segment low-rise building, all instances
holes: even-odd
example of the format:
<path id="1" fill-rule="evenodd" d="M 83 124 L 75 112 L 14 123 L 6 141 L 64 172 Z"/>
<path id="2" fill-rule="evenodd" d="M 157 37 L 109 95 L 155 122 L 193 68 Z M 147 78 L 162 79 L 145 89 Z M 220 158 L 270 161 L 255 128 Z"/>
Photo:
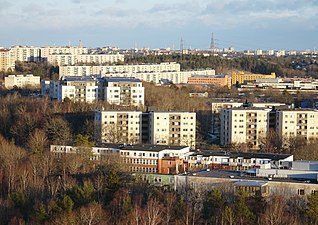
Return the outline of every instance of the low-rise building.
<path id="1" fill-rule="evenodd" d="M 107 145 L 99 146 L 88 148 L 91 152 L 90 160 L 102 160 L 106 158 L 111 154 L 113 155 L 116 154 L 120 158 L 123 165 L 126 165 L 129 171 L 135 173 L 145 173 L 168 174 L 177 174 L 181 172 L 184 172 L 183 159 L 188 152 L 189 154 L 189 147 L 183 146 L 176 146 L 154 145 L 118 145 L 111 144 Z M 66 146 L 50 145 L 50 151 L 60 157 L 64 154 L 72 153 L 75 154 L 81 154 L 81 147 L 70 146 Z"/>
<path id="2" fill-rule="evenodd" d="M 27 74 L 29 75 L 8 75 L 8 77 L 5 77 L 5 80 L 4 85 L 7 89 L 11 89 L 15 87 L 22 88 L 27 88 L 25 87 L 32 88 L 40 88 L 41 83 L 40 82 L 40 76 L 34 76 L 31 74 Z"/>
<path id="3" fill-rule="evenodd" d="M 232 85 L 241 84 L 248 81 L 255 81 L 256 79 L 263 78 L 263 79 L 276 78 L 276 74 L 274 73 L 269 74 L 271 75 L 257 74 L 246 74 L 243 72 L 239 73 L 232 73 L 232 78 L 231 76 L 232 81 Z"/>
<path id="4" fill-rule="evenodd" d="M 221 87 L 226 87 L 231 88 L 231 77 L 226 75 L 225 76 L 221 75 L 192 75 L 192 76 L 188 78 L 188 84 L 201 85 L 205 84 L 208 85 L 213 85 Z"/>

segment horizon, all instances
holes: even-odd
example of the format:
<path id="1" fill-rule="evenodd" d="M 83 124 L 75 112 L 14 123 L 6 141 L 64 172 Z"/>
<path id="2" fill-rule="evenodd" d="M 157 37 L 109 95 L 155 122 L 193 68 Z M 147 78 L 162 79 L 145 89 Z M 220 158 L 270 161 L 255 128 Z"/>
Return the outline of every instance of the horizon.
<path id="1" fill-rule="evenodd" d="M 318 0 L 297 1 L 291 0 L 278 0 L 274 2 L 270 0 L 248 0 L 244 1 L 228 0 L 221 2 L 214 0 L 202 1 L 204 0 L 191 1 L 173 0 L 168 2 L 156 0 L 151 1 L 139 0 L 132 2 L 125 0 L 113 0 L 105 2 L 101 0 L 94 0 L 87 2 L 83 0 L 70 0 L 66 1 L 58 0 L 53 1 L 44 0 L 40 3 L 33 1 L 18 0 L 12 3 L 6 0 L 0 0 L 1 6 L 0 13 L 3 22 L 0 27 L 4 31 L 0 38 L 0 46 L 9 47 L 17 45 L 30 46 L 75 46 L 82 40 L 84 46 L 91 48 L 107 46 L 118 47 L 122 49 L 143 48 L 180 49 L 180 41 L 182 37 L 184 49 L 194 49 L 209 50 L 212 31 L 214 35 L 215 43 L 218 49 L 233 47 L 238 51 L 249 50 L 294 50 L 299 51 L 318 48 L 318 24 L 312 21 L 318 21 Z"/>

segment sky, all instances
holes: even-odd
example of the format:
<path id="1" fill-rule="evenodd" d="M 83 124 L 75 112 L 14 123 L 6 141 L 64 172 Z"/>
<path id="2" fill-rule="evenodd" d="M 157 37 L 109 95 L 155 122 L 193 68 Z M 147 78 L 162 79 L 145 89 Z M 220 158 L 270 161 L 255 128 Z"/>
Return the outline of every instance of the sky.
<path id="1" fill-rule="evenodd" d="M 270 49 L 277 50 L 281 49 L 292 50 L 318 49 L 318 0 L 43 0 L 39 1 L 29 0 L 0 0 L 0 46 L 7 47 L 18 45 L 48 46 L 57 45 L 78 45 L 81 39 L 84 46 L 89 47 L 115 46 L 122 48 L 140 48 L 144 47 L 180 49 L 180 41 L 182 37 L 184 48 L 198 49 L 208 49 L 210 45 L 212 32 L 217 48 L 233 47 L 238 50 Z"/>

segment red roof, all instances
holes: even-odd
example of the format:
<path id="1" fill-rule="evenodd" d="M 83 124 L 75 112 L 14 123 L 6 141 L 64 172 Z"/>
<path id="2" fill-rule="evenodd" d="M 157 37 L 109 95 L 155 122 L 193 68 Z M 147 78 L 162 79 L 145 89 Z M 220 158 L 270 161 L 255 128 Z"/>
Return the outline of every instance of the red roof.
<path id="1" fill-rule="evenodd" d="M 0 49 L 0 52 L 8 52 L 10 50 L 4 49 Z"/>

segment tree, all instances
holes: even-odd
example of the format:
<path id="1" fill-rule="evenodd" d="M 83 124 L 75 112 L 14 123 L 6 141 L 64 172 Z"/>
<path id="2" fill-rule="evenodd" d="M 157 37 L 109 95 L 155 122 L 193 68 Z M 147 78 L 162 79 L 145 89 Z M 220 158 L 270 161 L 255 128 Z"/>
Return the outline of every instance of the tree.
<path id="1" fill-rule="evenodd" d="M 43 153 L 47 144 L 47 139 L 46 135 L 44 131 L 39 129 L 35 129 L 33 133 L 31 134 L 30 135 L 28 141 L 28 146 L 31 152 L 34 153 Z"/>
<path id="2" fill-rule="evenodd" d="M 247 200 L 248 196 L 246 192 L 239 190 L 235 193 L 235 209 L 234 211 L 236 216 L 236 220 L 237 224 L 243 225 L 248 224 L 254 224 L 255 216 L 251 210 L 249 208 L 247 204 Z"/>
<path id="3" fill-rule="evenodd" d="M 209 224 L 220 224 L 222 213 L 226 204 L 225 205 L 225 200 L 222 193 L 219 189 L 213 189 L 212 191 L 208 192 L 208 193 L 204 202 L 203 203 L 203 216 L 205 220 L 209 222 Z"/>
<path id="4" fill-rule="evenodd" d="M 314 193 L 309 196 L 308 197 L 308 201 L 307 206 L 305 210 L 305 214 L 307 217 L 310 224 L 318 224 L 318 194 L 316 193 Z"/>

